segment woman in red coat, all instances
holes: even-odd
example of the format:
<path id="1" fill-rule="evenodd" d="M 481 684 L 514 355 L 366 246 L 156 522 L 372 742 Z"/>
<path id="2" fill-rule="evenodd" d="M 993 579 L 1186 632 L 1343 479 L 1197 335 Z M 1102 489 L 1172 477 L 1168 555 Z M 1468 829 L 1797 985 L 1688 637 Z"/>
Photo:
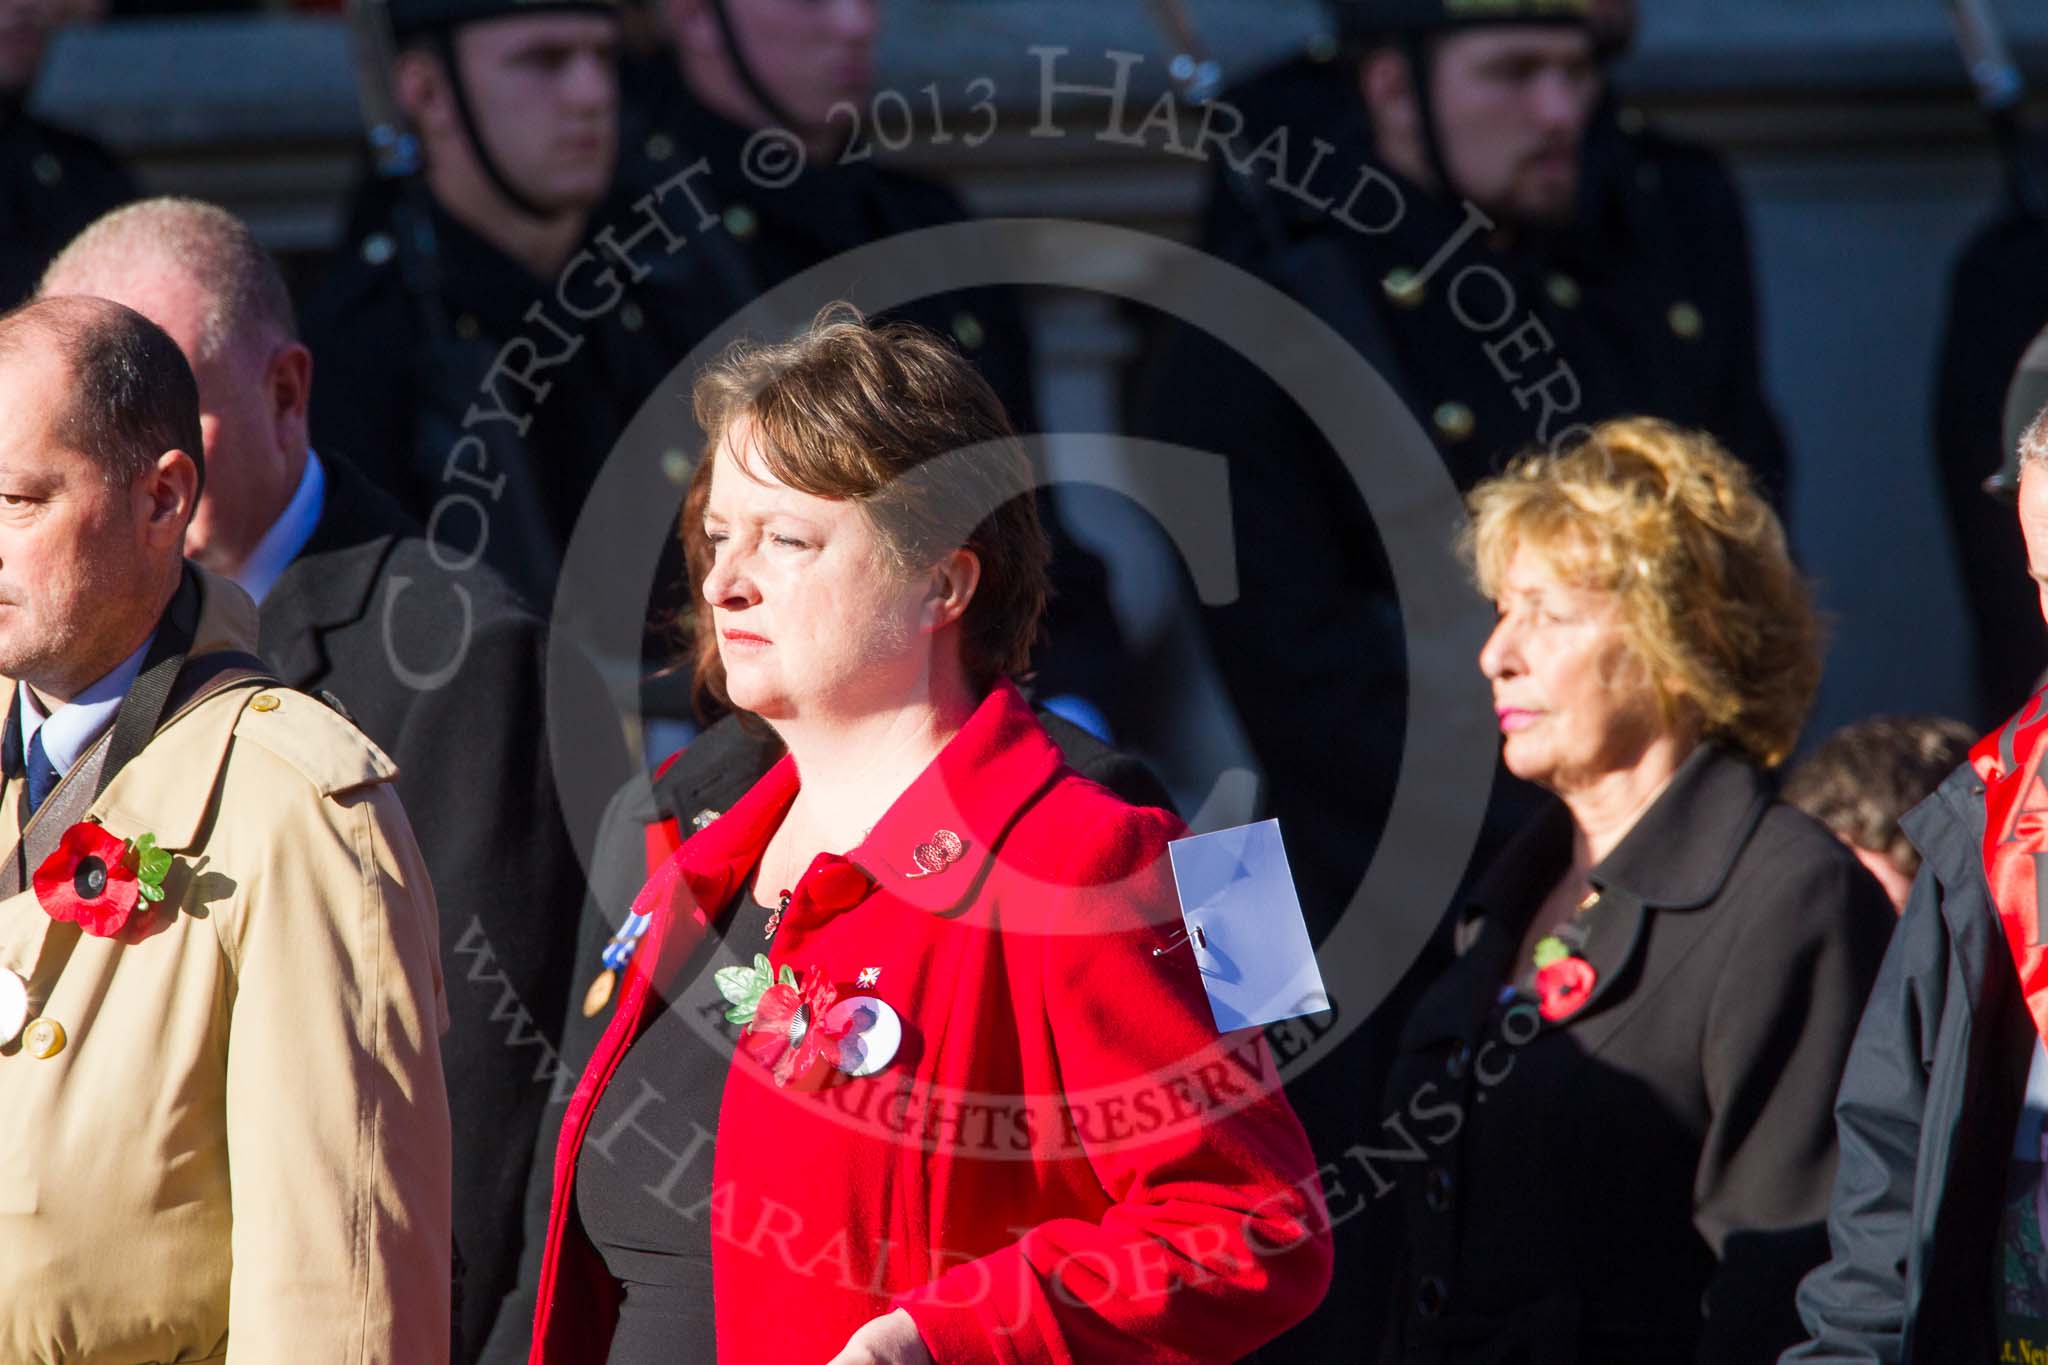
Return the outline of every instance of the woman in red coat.
<path id="1" fill-rule="evenodd" d="M 697 384 L 697 419 L 710 438 L 702 519 L 683 528 L 727 697 L 777 730 L 790 754 L 727 813 L 714 813 L 646 885 L 606 960 L 624 969 L 615 1018 L 576 1091 L 560 1138 L 532 1361 L 556 1362 L 1007 1362 L 1236 1360 L 1308 1313 L 1327 1288 L 1331 1256 L 1315 1161 L 1256 1033 L 1217 1036 L 1190 953 L 1156 954 L 1180 925 L 1166 844 L 1184 831 L 1169 813 L 1132 807 L 1067 770 L 1008 676 L 1023 668 L 1045 604 L 1045 554 L 1025 461 L 994 395 L 955 351 L 915 329 L 827 318 L 789 344 L 735 351 Z"/>

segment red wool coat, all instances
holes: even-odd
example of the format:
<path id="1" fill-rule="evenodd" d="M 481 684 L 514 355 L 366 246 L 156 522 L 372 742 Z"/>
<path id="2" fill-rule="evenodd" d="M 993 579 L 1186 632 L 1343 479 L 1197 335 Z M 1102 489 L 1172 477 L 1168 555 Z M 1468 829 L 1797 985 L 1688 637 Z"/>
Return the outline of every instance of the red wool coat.
<path id="1" fill-rule="evenodd" d="M 820 856 L 797 886 L 771 954 L 776 967 L 820 968 L 842 994 L 875 994 L 903 1018 L 903 1045 L 886 1069 L 862 1079 L 823 1066 L 783 1089 L 744 1049 L 734 1056 L 719 1117 L 710 1204 L 718 1345 L 723 1364 L 823 1365 L 869 1318 L 903 1307 L 939 1362 L 1233 1361 L 1306 1315 L 1328 1288 L 1332 1255 L 1315 1161 L 1256 1031 L 1217 1037 L 1190 953 L 1153 956 L 1180 924 L 1165 844 L 1184 830 L 1169 813 L 1131 807 L 1069 771 L 1015 689 L 1003 683 L 854 851 Z M 798 772 L 786 758 L 724 816 L 693 837 L 650 879 L 637 904 L 656 918 L 627 972 L 616 1016 L 572 1097 L 559 1146 L 531 1360 L 537 1365 L 604 1362 L 620 1293 L 570 1210 L 577 1159 L 598 1097 L 649 1013 L 650 999 L 688 958 L 706 923 L 742 886 L 797 792 Z M 959 836 L 961 855 L 935 872 L 921 872 L 914 853 L 943 829 Z"/>

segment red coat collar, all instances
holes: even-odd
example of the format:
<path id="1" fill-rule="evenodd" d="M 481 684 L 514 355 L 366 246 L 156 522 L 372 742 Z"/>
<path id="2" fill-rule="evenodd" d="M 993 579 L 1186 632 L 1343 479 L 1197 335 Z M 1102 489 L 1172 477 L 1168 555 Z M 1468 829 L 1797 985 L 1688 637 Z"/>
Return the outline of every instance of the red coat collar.
<path id="1" fill-rule="evenodd" d="M 1064 762 L 1015 685 L 1005 680 L 996 685 L 937 757 L 887 810 L 860 845 L 843 855 L 820 854 L 799 882 L 789 912 L 803 920 L 848 910 L 875 889 L 935 914 L 955 912 L 972 896 L 1001 840 L 1019 814 L 1052 780 Z M 676 867 L 699 907 L 719 907 L 738 891 L 797 795 L 801 783 L 794 759 L 786 755 L 733 808 L 682 847 Z M 944 831 L 958 837 L 961 853 L 929 872 L 934 860 L 919 865 L 918 850 Z"/>

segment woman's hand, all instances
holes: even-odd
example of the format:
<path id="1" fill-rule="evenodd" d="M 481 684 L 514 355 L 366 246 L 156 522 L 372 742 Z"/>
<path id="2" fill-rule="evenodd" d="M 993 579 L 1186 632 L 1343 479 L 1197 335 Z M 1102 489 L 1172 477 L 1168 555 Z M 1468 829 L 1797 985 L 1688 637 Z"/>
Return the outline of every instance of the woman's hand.
<path id="1" fill-rule="evenodd" d="M 853 1334 L 842 1351 L 831 1360 L 827 1365 L 936 1365 L 909 1314 L 900 1308 L 868 1322 Z"/>

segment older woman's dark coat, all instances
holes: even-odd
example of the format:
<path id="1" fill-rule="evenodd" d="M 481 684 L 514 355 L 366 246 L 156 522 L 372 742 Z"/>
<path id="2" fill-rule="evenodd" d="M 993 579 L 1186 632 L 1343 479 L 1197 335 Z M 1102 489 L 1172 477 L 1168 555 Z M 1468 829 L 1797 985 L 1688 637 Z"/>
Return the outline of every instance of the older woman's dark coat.
<path id="1" fill-rule="evenodd" d="M 1455 963 L 1428 991 L 1404 1028 L 1378 1134 L 1368 1135 L 1354 1187 L 1383 1190 L 1405 1235 L 1404 1267 L 1389 1317 L 1388 1361 L 1554 1362 L 1767 1361 L 1801 1336 L 1792 1301 L 1800 1276 L 1827 1256 L 1824 1223 L 1837 1152 L 1832 1100 L 1857 1021 L 1895 921 L 1881 888 L 1826 830 L 1775 798 L 1769 777 L 1724 748 L 1704 744 L 1591 877 L 1599 899 L 1577 916 L 1598 981 L 1582 1008 L 1557 1024 L 1542 1020 L 1530 995 L 1503 999 L 1503 986 L 1527 982 L 1530 964 L 1515 961 L 1529 919 L 1568 866 L 1572 828 L 1561 806 L 1548 811 L 1505 851 L 1457 915 Z"/>

